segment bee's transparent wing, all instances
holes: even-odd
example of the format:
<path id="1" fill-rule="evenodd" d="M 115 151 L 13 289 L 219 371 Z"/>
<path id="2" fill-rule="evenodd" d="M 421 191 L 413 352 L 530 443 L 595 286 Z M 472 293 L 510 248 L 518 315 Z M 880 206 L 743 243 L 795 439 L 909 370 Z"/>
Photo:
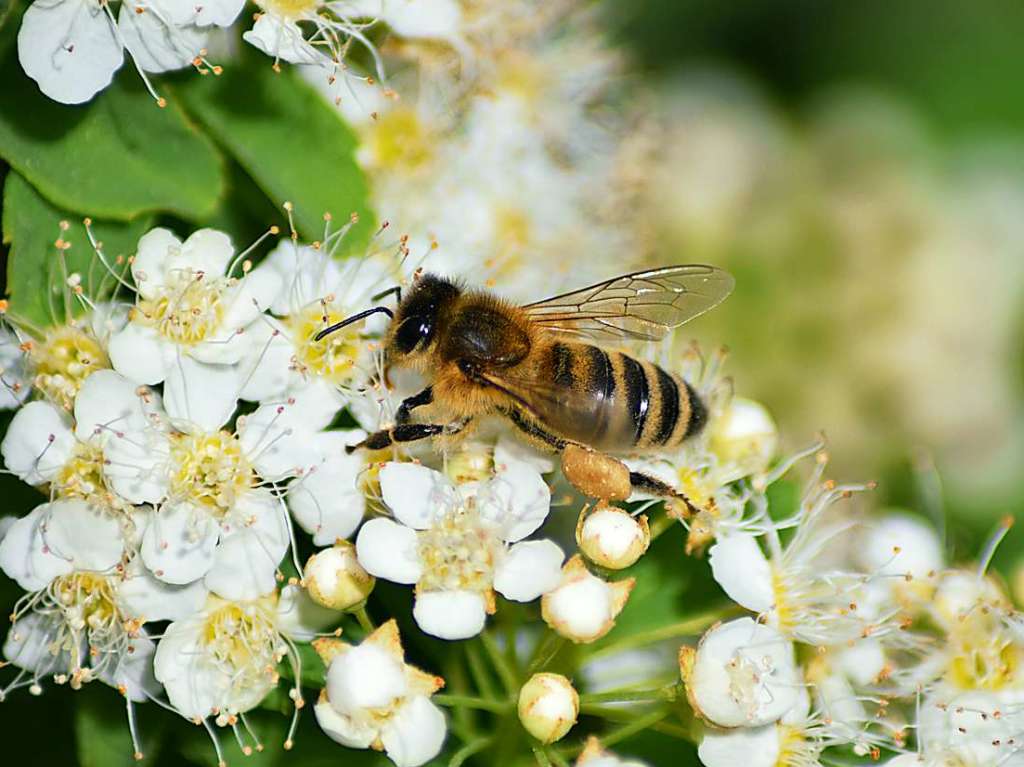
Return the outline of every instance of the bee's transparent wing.
<path id="1" fill-rule="evenodd" d="M 570 335 L 576 339 L 610 342 L 620 339 L 658 341 L 672 329 L 706 312 L 724 300 L 733 290 L 734 280 L 728 272 L 712 266 L 695 264 L 664 267 L 626 275 L 522 307 L 532 323 L 552 333 Z"/>

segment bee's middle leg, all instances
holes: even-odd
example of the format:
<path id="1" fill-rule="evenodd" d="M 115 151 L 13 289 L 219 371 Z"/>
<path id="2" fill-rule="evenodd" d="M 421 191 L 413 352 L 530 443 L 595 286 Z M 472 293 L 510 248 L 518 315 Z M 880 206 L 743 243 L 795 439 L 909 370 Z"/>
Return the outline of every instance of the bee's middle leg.
<path id="1" fill-rule="evenodd" d="M 395 417 L 396 425 L 400 426 L 409 423 L 412 410 L 424 406 L 431 404 L 433 401 L 433 393 L 431 385 L 427 387 L 418 393 L 403 400 L 398 407 Z"/>
<path id="2" fill-rule="evenodd" d="M 440 435 L 454 435 L 465 429 L 472 420 L 467 418 L 446 424 L 401 424 L 389 429 L 377 431 L 369 435 L 358 444 L 346 446 L 346 452 L 351 453 L 360 448 L 375 450 L 384 449 L 398 443 L 405 443 L 417 441 Z"/>

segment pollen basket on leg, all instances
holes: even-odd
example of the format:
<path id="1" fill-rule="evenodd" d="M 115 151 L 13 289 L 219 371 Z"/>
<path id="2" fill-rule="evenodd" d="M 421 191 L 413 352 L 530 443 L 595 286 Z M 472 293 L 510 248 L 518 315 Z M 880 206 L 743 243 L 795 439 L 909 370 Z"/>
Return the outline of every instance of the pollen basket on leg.
<path id="1" fill-rule="evenodd" d="M 254 486 L 255 479 L 252 467 L 242 450 L 241 444 L 235 436 L 225 431 L 210 434 L 178 435 L 173 440 L 171 452 L 172 475 L 171 480 L 172 497 L 187 499 L 213 512 L 226 513 L 232 506 L 237 498 Z"/>
<path id="2" fill-rule="evenodd" d="M 190 269 L 169 273 L 166 283 L 154 298 L 140 300 L 134 310 L 144 323 L 154 326 L 162 335 L 178 344 L 191 345 L 200 343 L 216 333 L 220 327 L 226 310 L 223 300 L 224 291 L 234 282 L 230 278 L 214 277 Z"/>
<path id="3" fill-rule="evenodd" d="M 420 557 L 424 570 L 418 585 L 423 591 L 458 590 L 485 592 L 491 589 L 493 582 L 496 546 L 500 544 L 500 539 L 480 516 L 469 499 L 467 503 L 440 516 L 430 528 L 420 533 L 418 543 Z"/>

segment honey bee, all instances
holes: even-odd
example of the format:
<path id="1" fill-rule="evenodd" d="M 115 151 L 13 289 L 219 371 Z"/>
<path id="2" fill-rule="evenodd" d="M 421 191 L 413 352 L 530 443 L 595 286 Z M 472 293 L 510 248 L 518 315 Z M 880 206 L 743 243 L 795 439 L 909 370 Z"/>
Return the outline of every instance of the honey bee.
<path id="1" fill-rule="evenodd" d="M 490 415 L 502 416 L 535 445 L 561 454 L 563 473 L 584 494 L 603 500 L 625 500 L 635 489 L 667 497 L 685 498 L 663 482 L 630 469 L 607 453 L 672 449 L 700 432 L 707 421 L 706 405 L 688 382 L 658 366 L 615 349 L 614 344 L 626 340 L 658 341 L 674 328 L 716 306 L 730 294 L 735 282 L 727 272 L 707 265 L 680 265 L 633 273 L 527 305 L 516 306 L 486 291 L 468 290 L 453 281 L 428 273 L 419 277 L 403 298 L 398 287 L 396 311 L 378 305 L 318 332 L 316 340 L 379 311 L 391 317 L 384 344 L 385 369 L 395 364 L 419 371 L 431 384 L 399 405 L 394 427 L 373 433 L 349 449 L 384 449 L 390 445 L 463 432 L 475 419 Z M 425 411 L 434 416 L 427 422 L 415 417 Z"/>

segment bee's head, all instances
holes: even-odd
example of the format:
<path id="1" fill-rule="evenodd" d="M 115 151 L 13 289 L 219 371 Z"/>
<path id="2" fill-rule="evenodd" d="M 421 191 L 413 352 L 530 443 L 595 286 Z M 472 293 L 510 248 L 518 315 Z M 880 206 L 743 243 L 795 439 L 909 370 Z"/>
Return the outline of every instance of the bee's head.
<path id="1" fill-rule="evenodd" d="M 410 359 L 427 351 L 437 339 L 438 331 L 446 319 L 452 304 L 462 291 L 452 282 L 432 274 L 423 274 L 401 301 L 389 328 L 386 345 L 387 360 L 392 363 Z"/>

